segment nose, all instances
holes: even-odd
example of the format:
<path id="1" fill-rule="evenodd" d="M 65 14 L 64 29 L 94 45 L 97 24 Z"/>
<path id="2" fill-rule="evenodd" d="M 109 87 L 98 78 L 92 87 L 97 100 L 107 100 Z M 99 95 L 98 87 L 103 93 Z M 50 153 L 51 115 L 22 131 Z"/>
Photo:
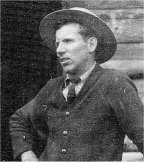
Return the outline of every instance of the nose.
<path id="1" fill-rule="evenodd" d="M 62 56 L 65 52 L 65 48 L 62 42 L 60 42 L 57 46 L 56 50 L 57 54 L 58 57 Z"/>

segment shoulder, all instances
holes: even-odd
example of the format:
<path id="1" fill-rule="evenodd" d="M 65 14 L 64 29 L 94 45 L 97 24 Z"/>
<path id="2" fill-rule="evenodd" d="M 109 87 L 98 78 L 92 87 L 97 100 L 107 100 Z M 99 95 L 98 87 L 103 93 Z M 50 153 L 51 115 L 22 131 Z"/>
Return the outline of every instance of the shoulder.
<path id="1" fill-rule="evenodd" d="M 123 81 L 127 81 L 132 82 L 132 81 L 129 76 L 125 73 L 114 69 L 103 69 L 103 75 L 101 75 L 105 78 L 108 78 L 106 80 L 111 82 L 116 83 L 123 80 Z"/>
<path id="2" fill-rule="evenodd" d="M 103 69 L 103 75 L 107 77 L 109 77 L 107 78 L 112 80 L 114 80 L 112 79 L 116 80 L 120 78 L 130 79 L 125 73 L 114 69 Z"/>
<path id="3" fill-rule="evenodd" d="M 53 78 L 48 81 L 44 87 L 47 86 L 55 86 L 57 83 L 57 85 L 61 84 L 62 80 L 63 82 L 63 77 L 55 77 L 57 78 Z"/>
<path id="4" fill-rule="evenodd" d="M 116 89 L 132 89 L 136 91 L 137 91 L 137 89 L 134 83 L 126 73 L 113 69 L 104 69 L 103 75 L 105 79 L 105 80 L 109 85 L 109 87 L 113 89 L 113 88 Z"/>
<path id="5" fill-rule="evenodd" d="M 45 86 L 40 90 L 38 94 L 40 93 L 44 93 L 45 91 L 49 91 L 49 93 L 55 89 L 55 88 L 60 86 L 61 85 L 63 81 L 63 77 L 58 77 L 56 78 L 51 79 L 45 84 L 47 85 L 43 85 Z"/>

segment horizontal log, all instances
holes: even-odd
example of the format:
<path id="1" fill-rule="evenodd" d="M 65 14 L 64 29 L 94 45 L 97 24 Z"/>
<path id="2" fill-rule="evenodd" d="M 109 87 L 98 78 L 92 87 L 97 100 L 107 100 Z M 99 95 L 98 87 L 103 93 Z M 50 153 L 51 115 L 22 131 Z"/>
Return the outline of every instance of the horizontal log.
<path id="1" fill-rule="evenodd" d="M 89 7 L 90 8 L 101 8 L 99 9 L 106 8 L 104 9 L 108 8 L 112 9 L 123 8 L 139 8 L 139 7 L 143 8 L 143 0 L 97 0 L 99 1 L 91 0 L 84 0 Z"/>
<path id="2" fill-rule="evenodd" d="M 115 54 L 112 58 L 112 59 L 116 60 L 120 59 L 118 60 L 140 60 L 144 59 L 144 43 L 136 43 L 134 44 L 119 44 L 117 45 L 117 49 Z"/>
<path id="3" fill-rule="evenodd" d="M 123 152 L 122 157 L 122 161 L 133 162 L 143 161 L 143 154 L 142 153 L 138 151 L 133 151 L 133 150 L 130 152 Z M 135 146 L 136 146 L 136 145 L 135 144 Z"/>
<path id="4" fill-rule="evenodd" d="M 143 68 L 144 70 L 144 59 L 142 60 L 110 60 L 102 64 L 102 67 L 107 68 L 109 68 L 119 70 L 128 74 L 128 75 L 131 74 L 129 75 L 136 73 L 142 73 L 144 72 Z"/>
<path id="5" fill-rule="evenodd" d="M 95 14 L 99 16 L 110 28 L 113 32 L 117 40 L 117 42 L 121 43 L 128 42 L 143 42 L 143 20 L 144 22 L 143 15 L 144 17 L 143 9 L 123 9 L 119 10 L 92 10 Z"/>
<path id="6" fill-rule="evenodd" d="M 142 8 L 135 8 L 133 9 L 125 9 L 109 10 L 97 10 L 95 9 L 91 10 L 93 13 L 97 15 L 101 18 L 106 22 L 109 22 L 111 18 L 112 19 L 116 19 L 120 20 L 127 19 L 143 19 L 144 13 Z"/>
<path id="7" fill-rule="evenodd" d="M 78 6 L 76 7 L 85 7 L 91 9 L 108 9 L 125 8 L 143 8 L 143 0 L 77 0 L 79 1 L 75 0 L 62 0 L 63 2 L 63 7 L 65 8 Z"/>

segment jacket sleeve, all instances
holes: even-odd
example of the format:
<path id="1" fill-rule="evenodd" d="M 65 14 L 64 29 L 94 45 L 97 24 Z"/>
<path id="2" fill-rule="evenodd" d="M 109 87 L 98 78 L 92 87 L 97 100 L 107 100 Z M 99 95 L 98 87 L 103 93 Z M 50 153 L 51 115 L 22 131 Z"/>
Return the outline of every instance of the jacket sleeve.
<path id="1" fill-rule="evenodd" d="M 27 151 L 32 150 L 32 145 L 33 147 L 34 141 L 33 137 L 34 131 L 30 118 L 32 112 L 31 111 L 32 107 L 33 109 L 33 102 L 34 102 L 33 100 L 21 108 L 16 111 L 11 117 L 9 123 L 10 132 L 12 143 L 14 158 L 14 160 L 20 160 L 20 157 L 22 153 Z"/>
<path id="2" fill-rule="evenodd" d="M 137 145 L 139 151 L 142 152 L 143 152 L 143 108 L 143 104 L 138 95 L 137 90 L 135 86 L 128 76 L 122 75 L 117 75 L 113 80 L 113 81 L 109 87 L 107 92 L 108 94 L 108 100 L 118 121 L 121 126 L 122 129 L 128 136 L 133 142 L 133 143 Z"/>
<path id="3" fill-rule="evenodd" d="M 59 80 L 63 80 L 60 77 L 58 81 L 58 79 L 53 79 L 49 80 L 47 84 L 42 88 L 34 99 L 24 106 L 16 111 L 11 117 L 9 123 L 10 132 L 12 143 L 14 159 L 18 159 L 18 161 L 22 153 L 31 150 L 36 154 L 38 158 L 39 158 L 47 143 L 47 138 L 49 134 L 49 130 L 48 127 L 47 122 L 45 119 L 45 107 L 44 109 L 43 104 L 52 94 L 53 90 L 56 85 L 58 86 Z"/>

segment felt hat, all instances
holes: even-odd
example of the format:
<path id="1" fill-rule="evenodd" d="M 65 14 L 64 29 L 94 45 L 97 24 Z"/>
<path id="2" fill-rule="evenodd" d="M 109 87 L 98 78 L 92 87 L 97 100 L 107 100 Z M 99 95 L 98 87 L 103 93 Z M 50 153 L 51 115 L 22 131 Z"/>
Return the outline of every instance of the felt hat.
<path id="1" fill-rule="evenodd" d="M 105 22 L 98 17 L 89 10 L 84 8 L 77 7 L 73 7 L 75 8 L 65 9 L 59 10 L 51 13 L 45 16 L 42 20 L 39 27 L 40 35 L 43 40 L 46 44 L 51 50 L 56 51 L 55 42 L 55 36 L 56 28 L 57 24 L 58 24 L 63 21 L 70 20 L 74 22 L 81 23 L 89 26 L 94 32 L 98 42 L 95 52 L 95 59 L 97 63 L 103 63 L 110 59 L 115 53 L 117 47 L 117 43 L 115 37 L 113 33 L 110 29 L 105 23 Z"/>

